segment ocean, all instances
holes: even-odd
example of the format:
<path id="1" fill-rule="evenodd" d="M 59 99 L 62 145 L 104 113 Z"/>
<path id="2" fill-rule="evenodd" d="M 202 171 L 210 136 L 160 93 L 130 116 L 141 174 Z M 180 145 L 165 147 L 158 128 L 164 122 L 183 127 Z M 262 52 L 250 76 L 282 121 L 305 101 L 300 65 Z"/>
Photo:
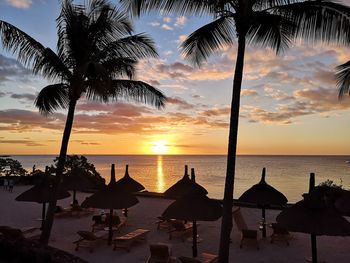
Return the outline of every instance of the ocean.
<path id="1" fill-rule="evenodd" d="M 146 190 L 154 192 L 163 192 L 183 176 L 184 172 L 184 165 L 187 164 L 191 168 L 195 168 L 197 182 L 205 187 L 208 191 L 211 198 L 223 198 L 226 167 L 226 156 L 222 155 L 113 155 L 86 155 L 89 161 L 94 164 L 98 172 L 109 182 L 110 172 L 110 167 L 113 162 L 116 166 L 116 174 L 117 180 L 124 175 L 125 165 L 129 163 L 129 174 L 145 186 Z M 328 179 L 333 180 L 337 184 L 342 184 L 346 189 L 350 189 L 350 156 L 259 156 L 245 155 L 237 157 L 237 162 L 234 198 L 237 198 L 247 189 L 260 180 L 262 168 L 266 167 L 267 171 L 266 176 L 266 181 L 287 196 L 289 202 L 295 202 L 301 199 L 301 195 L 308 191 L 308 181 L 310 172 L 316 173 L 316 184 L 324 181 Z M 15 155 L 11 157 L 20 161 L 25 169 L 31 171 L 34 164 L 36 168 L 44 170 L 44 166 L 53 164 L 54 155 Z"/>

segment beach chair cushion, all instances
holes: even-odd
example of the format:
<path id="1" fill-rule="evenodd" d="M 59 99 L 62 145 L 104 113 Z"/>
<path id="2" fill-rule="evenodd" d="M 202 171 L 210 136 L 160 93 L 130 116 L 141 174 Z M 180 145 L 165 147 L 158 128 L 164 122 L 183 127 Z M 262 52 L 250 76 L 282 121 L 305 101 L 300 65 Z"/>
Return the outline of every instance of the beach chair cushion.
<path id="1" fill-rule="evenodd" d="M 128 233 L 122 236 L 116 237 L 114 240 L 114 245 L 113 250 L 115 250 L 117 248 L 123 248 L 127 250 L 128 251 L 130 251 L 131 245 L 136 241 L 140 241 L 145 240 L 147 239 L 147 235 L 150 231 L 151 230 L 141 229 L 135 229 L 137 230 Z"/>
<path id="2" fill-rule="evenodd" d="M 254 240 L 256 243 L 257 249 L 259 249 L 259 247 L 257 239 L 258 235 L 258 231 L 256 230 L 248 229 L 247 225 L 241 213 L 240 207 L 239 207 L 232 212 L 233 218 L 236 224 L 238 229 L 241 231 L 241 236 L 240 247 L 241 249 L 243 245 L 243 241 L 246 239 Z"/>
<path id="3" fill-rule="evenodd" d="M 84 239 L 86 240 L 90 240 L 92 241 L 97 239 L 99 238 L 95 236 L 94 233 L 93 233 L 89 231 L 79 231 L 77 232 L 79 236 L 80 236 Z"/>

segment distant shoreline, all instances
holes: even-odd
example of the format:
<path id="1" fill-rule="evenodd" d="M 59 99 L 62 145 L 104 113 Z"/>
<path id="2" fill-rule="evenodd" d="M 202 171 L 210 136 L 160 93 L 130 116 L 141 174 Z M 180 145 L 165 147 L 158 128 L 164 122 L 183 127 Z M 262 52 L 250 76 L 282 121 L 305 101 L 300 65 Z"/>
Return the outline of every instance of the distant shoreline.
<path id="1" fill-rule="evenodd" d="M 326 154 L 322 155 L 302 154 L 239 154 L 236 156 L 241 157 L 334 157 L 349 157 L 350 159 L 350 153 L 348 154 Z M 75 154 L 67 154 L 70 155 L 74 155 L 95 156 L 223 156 L 223 157 L 228 155 L 224 154 L 79 154 L 81 153 L 77 154 L 73 153 Z M 0 154 L 0 158 L 2 158 L 14 156 L 49 156 L 56 157 L 59 155 L 57 154 Z"/>

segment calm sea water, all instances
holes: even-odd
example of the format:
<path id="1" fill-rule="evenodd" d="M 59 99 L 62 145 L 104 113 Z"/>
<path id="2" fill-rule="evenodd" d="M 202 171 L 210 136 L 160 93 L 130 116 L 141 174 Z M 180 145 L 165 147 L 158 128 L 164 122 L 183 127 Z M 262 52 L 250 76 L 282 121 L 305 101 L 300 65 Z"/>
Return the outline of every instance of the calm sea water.
<path id="1" fill-rule="evenodd" d="M 350 188 L 350 164 L 346 162 L 350 160 L 350 156 L 237 156 L 237 163 L 234 198 L 237 198 L 247 189 L 260 180 L 262 167 L 266 167 L 267 171 L 267 182 L 285 194 L 291 203 L 301 199 L 301 194 L 308 191 L 308 180 L 310 172 L 316 173 L 316 184 L 329 179 L 338 184 L 342 184 L 346 188 Z M 165 155 L 161 156 L 143 155 L 86 155 L 89 161 L 94 164 L 98 172 L 109 182 L 110 172 L 110 164 L 116 163 L 116 173 L 117 179 L 124 175 L 125 165 L 129 163 L 129 174 L 134 178 L 143 184 L 148 191 L 163 192 L 169 187 L 183 176 L 184 170 L 184 165 L 188 164 L 190 168 L 195 168 L 197 182 L 204 186 L 208 191 L 210 197 L 217 198 L 222 198 L 224 186 L 226 167 L 226 156 L 216 156 L 180 155 L 173 156 Z M 47 165 L 51 165 L 55 156 L 49 155 L 17 155 L 11 157 L 20 161 L 25 169 L 31 171 L 33 165 L 35 164 L 37 168 L 42 169 Z"/>

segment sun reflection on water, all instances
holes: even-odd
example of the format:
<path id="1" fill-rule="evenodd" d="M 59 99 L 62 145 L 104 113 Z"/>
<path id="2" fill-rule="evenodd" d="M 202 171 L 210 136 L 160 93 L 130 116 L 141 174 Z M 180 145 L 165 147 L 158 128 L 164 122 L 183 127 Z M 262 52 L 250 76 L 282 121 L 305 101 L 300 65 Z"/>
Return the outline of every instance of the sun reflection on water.
<path id="1" fill-rule="evenodd" d="M 164 187 L 165 187 L 164 177 L 163 168 L 163 158 L 160 154 L 157 159 L 157 181 L 156 185 L 157 189 L 157 192 L 163 192 L 165 191 Z"/>

